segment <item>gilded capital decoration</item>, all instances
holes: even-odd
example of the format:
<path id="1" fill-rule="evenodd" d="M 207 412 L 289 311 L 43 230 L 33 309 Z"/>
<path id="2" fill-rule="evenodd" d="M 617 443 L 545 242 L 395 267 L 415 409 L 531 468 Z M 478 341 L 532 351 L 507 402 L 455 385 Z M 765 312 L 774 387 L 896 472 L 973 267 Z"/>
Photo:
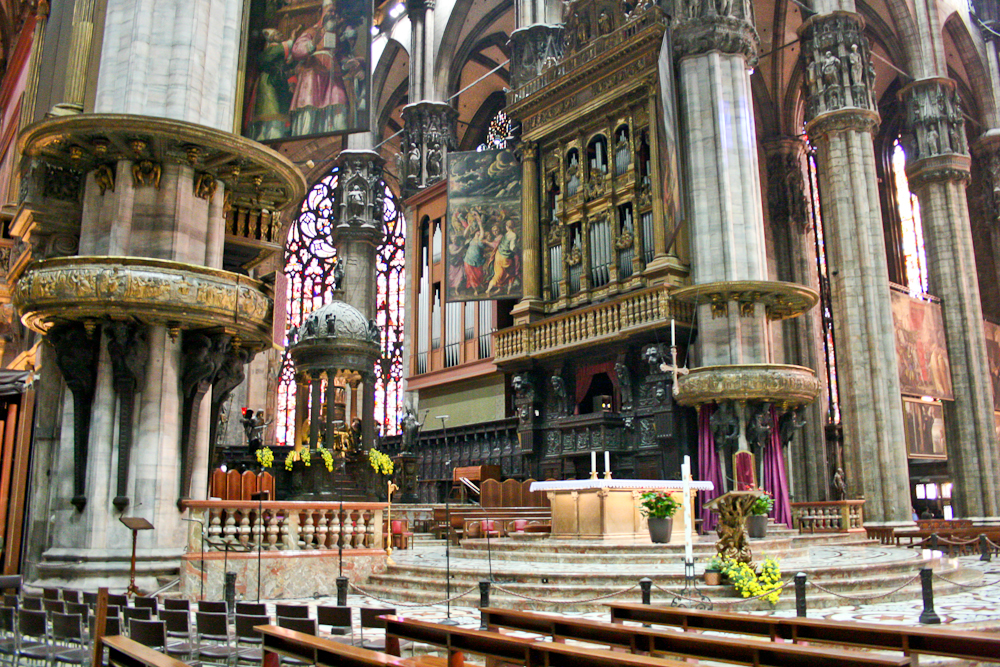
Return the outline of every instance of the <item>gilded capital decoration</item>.
<path id="1" fill-rule="evenodd" d="M 858 109 L 877 114 L 877 102 L 874 97 L 875 71 L 871 62 L 869 41 L 863 35 L 864 22 L 859 15 L 847 12 L 834 12 L 809 18 L 799 29 L 802 45 L 802 55 L 806 79 L 806 102 L 805 119 L 808 124 L 827 113 L 848 109 Z"/>
<path id="2" fill-rule="evenodd" d="M 756 304 L 763 305 L 768 320 L 774 321 L 798 317 L 815 306 L 820 299 L 818 293 L 807 287 L 794 283 L 779 281 L 724 281 L 720 282 L 705 283 L 673 290 L 670 295 L 676 300 L 696 304 L 711 304 L 713 317 L 728 315 L 728 303 L 733 302 L 738 304 L 740 317 L 753 317 L 756 313 Z"/>
<path id="3" fill-rule="evenodd" d="M 14 288 L 12 299 L 22 316 L 22 322 L 31 329 L 44 333 L 59 323 L 133 319 L 148 324 L 166 325 L 175 330 L 219 327 L 231 331 L 252 348 L 262 348 L 271 345 L 271 299 L 260 282 L 238 274 L 170 261 L 146 258 L 73 256 L 36 261 L 30 264 Z"/>
<path id="4" fill-rule="evenodd" d="M 510 37 L 511 49 L 511 88 L 517 88 L 539 76 L 548 68 L 558 64 L 564 54 L 564 28 L 560 25 L 535 24 L 512 32 Z"/>
<path id="5" fill-rule="evenodd" d="M 405 189 L 411 194 L 443 179 L 448 153 L 457 147 L 457 136 L 456 132 L 458 112 L 446 102 L 420 101 L 406 106 L 401 110 L 404 123 L 404 157 L 402 170 L 405 175 Z"/>
<path id="6" fill-rule="evenodd" d="M 905 105 L 906 126 L 901 138 L 908 163 L 945 154 L 968 155 L 963 115 L 954 80 L 942 78 L 931 78 L 917 81 L 907 85 L 899 91 L 898 98 Z"/>
<path id="7" fill-rule="evenodd" d="M 765 364 L 707 366 L 693 369 L 687 374 L 678 376 L 675 386 L 675 399 L 682 405 L 696 406 L 727 401 L 761 401 L 771 403 L 785 410 L 808 404 L 816 399 L 822 387 L 813 370 L 805 367 L 789 365 Z"/>

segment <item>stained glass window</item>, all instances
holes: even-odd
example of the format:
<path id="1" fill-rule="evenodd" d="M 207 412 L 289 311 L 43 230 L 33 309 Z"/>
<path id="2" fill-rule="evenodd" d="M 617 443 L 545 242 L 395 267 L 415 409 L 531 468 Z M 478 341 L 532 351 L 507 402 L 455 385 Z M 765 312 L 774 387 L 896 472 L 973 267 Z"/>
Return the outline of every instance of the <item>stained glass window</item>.
<path id="1" fill-rule="evenodd" d="M 905 153 L 898 139 L 893 146 L 892 165 L 902 232 L 903 255 L 905 262 L 907 286 L 909 293 L 914 296 L 926 293 L 928 289 L 927 266 L 918 199 L 910 191 L 905 173 Z"/>
<path id="2" fill-rule="evenodd" d="M 487 129 L 487 134 L 485 142 L 477 146 L 476 150 L 479 151 L 505 148 L 510 132 L 510 122 L 505 113 L 501 109 L 491 121 Z"/>
<path id="3" fill-rule="evenodd" d="M 397 433 L 402 404 L 402 349 L 403 345 L 405 268 L 404 261 L 405 222 L 395 195 L 385 186 L 384 212 L 385 236 L 376 260 L 377 283 L 376 320 L 382 331 L 382 362 L 376 365 L 375 408 L 376 429 L 385 435 Z M 306 315 L 331 300 L 333 293 L 333 270 L 338 250 L 330 243 L 331 221 L 337 174 L 335 170 L 313 186 L 303 202 L 299 216 L 289 231 L 286 246 L 286 264 L 288 317 L 285 327 L 300 326 Z M 294 368 L 287 349 L 283 356 L 279 380 L 276 422 L 276 444 L 285 445 L 294 443 L 296 389 Z"/>

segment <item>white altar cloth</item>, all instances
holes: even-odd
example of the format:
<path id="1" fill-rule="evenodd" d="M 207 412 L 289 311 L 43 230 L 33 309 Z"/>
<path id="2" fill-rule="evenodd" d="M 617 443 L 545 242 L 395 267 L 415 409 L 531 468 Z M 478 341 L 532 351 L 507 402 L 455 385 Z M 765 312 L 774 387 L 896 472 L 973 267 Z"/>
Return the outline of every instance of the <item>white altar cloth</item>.
<path id="1" fill-rule="evenodd" d="M 679 480 L 645 480 L 623 479 L 600 479 L 548 481 L 536 481 L 531 484 L 530 491 L 565 491 L 608 488 L 613 489 L 662 489 L 679 490 L 683 488 L 683 482 Z M 710 481 L 699 481 L 691 480 L 690 488 L 698 491 L 714 489 L 714 484 Z"/>

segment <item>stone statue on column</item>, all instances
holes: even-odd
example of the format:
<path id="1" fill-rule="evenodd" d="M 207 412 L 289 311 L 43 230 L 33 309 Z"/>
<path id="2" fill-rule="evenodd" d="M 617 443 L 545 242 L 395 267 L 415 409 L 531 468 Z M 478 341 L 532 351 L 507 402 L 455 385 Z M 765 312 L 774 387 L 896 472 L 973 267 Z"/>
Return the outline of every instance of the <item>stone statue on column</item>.
<path id="1" fill-rule="evenodd" d="M 457 148 L 457 136 L 456 131 L 458 112 L 447 103 L 424 100 L 405 106 L 402 111 L 404 123 L 404 153 L 407 157 L 404 162 L 406 191 L 410 195 L 443 179 L 448 152 Z"/>

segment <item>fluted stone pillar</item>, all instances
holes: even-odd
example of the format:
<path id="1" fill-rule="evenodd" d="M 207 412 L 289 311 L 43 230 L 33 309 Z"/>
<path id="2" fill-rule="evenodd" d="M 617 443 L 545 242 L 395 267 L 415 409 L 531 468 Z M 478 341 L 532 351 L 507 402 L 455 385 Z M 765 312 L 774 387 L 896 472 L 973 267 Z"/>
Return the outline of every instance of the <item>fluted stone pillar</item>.
<path id="1" fill-rule="evenodd" d="M 912 522 L 898 367 L 872 135 L 879 119 L 873 97 L 874 73 L 860 15 L 851 12 L 835 11 L 811 17 L 800 29 L 807 84 L 806 131 L 816 149 L 834 324 L 837 344 L 837 368 L 843 426 L 845 467 L 849 498 L 864 495 L 866 520 L 873 523 Z"/>
<path id="2" fill-rule="evenodd" d="M 682 152 L 687 171 L 693 284 L 767 279 L 760 180 L 749 70 L 756 61 L 760 41 L 742 3 L 733 3 L 730 15 L 718 16 L 714 3 L 692 2 L 674 27 L 674 51 L 678 61 Z M 751 314 L 733 306 L 722 315 L 705 303 L 698 307 L 700 365 L 763 363 L 769 359 L 764 308 L 756 308 Z"/>
<path id="3" fill-rule="evenodd" d="M 764 145 L 767 156 L 767 194 L 769 217 L 775 249 L 777 279 L 804 285 L 820 292 L 816 258 L 815 233 L 809 214 L 804 174 L 805 144 L 800 138 L 780 137 L 767 140 Z M 825 431 L 827 399 L 824 391 L 820 398 L 802 409 L 805 425 L 793 436 L 789 457 L 793 498 L 799 501 L 820 501 L 829 499 L 830 464 L 828 460 Z M 785 356 L 784 362 L 816 369 L 824 368 L 822 340 L 823 334 L 821 309 L 815 308 L 799 317 L 783 321 L 780 326 Z"/>
<path id="4" fill-rule="evenodd" d="M 966 193 L 971 161 L 967 153 L 963 119 L 954 81 L 942 78 L 926 78 L 910 84 L 898 93 L 906 107 L 907 133 L 905 144 L 907 160 L 906 172 L 910 189 L 918 196 L 927 259 L 930 292 L 941 299 L 954 400 L 944 402 L 949 467 L 954 486 L 952 498 L 959 517 L 997 516 L 1000 511 L 1000 473 L 994 464 L 1000 457 L 993 417 L 993 407 L 983 327 L 983 319 Z"/>

